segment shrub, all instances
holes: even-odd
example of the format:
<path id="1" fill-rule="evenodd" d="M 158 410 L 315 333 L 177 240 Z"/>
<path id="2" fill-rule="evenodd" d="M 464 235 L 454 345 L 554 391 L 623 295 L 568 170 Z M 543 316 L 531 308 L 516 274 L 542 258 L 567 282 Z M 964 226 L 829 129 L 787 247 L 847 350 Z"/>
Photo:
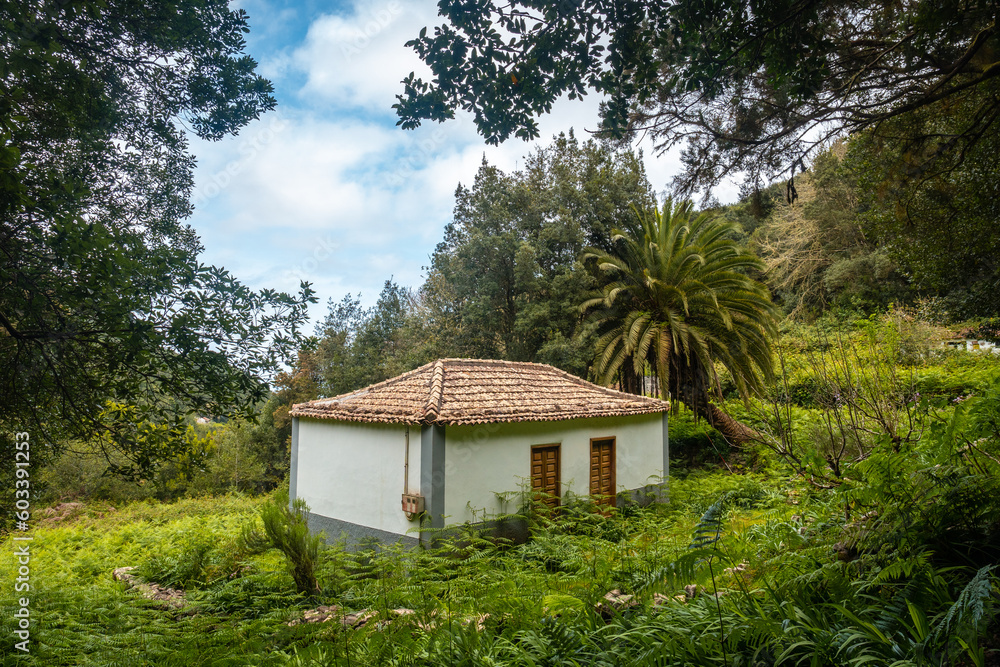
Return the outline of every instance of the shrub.
<path id="1" fill-rule="evenodd" d="M 261 511 L 264 533 L 247 526 L 242 533 L 244 546 L 251 552 L 262 552 L 274 547 L 282 552 L 287 559 L 289 571 L 293 578 L 298 592 L 311 596 L 319 596 L 320 590 L 315 573 L 319 557 L 319 548 L 324 539 L 322 534 L 311 534 L 306 519 L 308 507 L 303 499 L 297 498 L 289 506 L 287 494 L 281 493 L 271 502 L 264 505 Z"/>
<path id="2" fill-rule="evenodd" d="M 730 449 L 726 440 L 713 428 L 706 421 L 696 419 L 692 413 L 686 410 L 670 416 L 670 444 L 672 464 L 678 464 L 682 459 L 686 459 L 689 466 L 707 463 L 719 463 L 721 457 L 728 456 Z"/>

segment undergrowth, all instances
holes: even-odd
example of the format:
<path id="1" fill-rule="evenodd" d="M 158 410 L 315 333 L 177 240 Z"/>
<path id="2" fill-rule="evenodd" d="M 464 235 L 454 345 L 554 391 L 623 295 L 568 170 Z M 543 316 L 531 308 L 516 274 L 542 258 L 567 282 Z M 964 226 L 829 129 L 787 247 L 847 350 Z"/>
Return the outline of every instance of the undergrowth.
<path id="1" fill-rule="evenodd" d="M 82 515 L 35 531 L 32 565 L 32 653 L 28 656 L 5 655 L 3 665 L 713 665 L 991 665 L 996 630 L 997 566 L 961 550 L 962 558 L 918 548 L 933 533 L 935 509 L 971 482 L 940 472 L 940 491 L 927 494 L 920 474 L 892 486 L 892 494 L 907 492 L 926 522 L 913 524 L 909 542 L 872 517 L 861 523 L 843 517 L 844 495 L 817 494 L 793 477 L 697 472 L 671 482 L 668 503 L 604 515 L 582 512 L 534 518 L 532 539 L 519 547 L 468 536 L 434 550 L 322 548 L 315 573 L 322 592 L 313 600 L 299 594 L 282 555 L 276 550 L 259 553 L 238 549 L 241 531 L 255 522 L 263 501 L 239 497 L 188 500 L 167 506 L 137 504 L 97 517 Z M 110 578 L 112 569 L 134 564 L 145 579 L 185 589 L 187 605 L 175 610 L 145 599 Z M 376 617 L 360 629 L 345 629 L 339 622 L 289 624 L 317 604 L 374 612 Z M 10 637 L 14 599 L 2 598 L 2 633 Z M 989 516 L 977 516 L 977 540 L 996 533 Z M 0 585 L 12 591 L 13 579 L 6 570 Z M 877 497 L 856 498 L 875 509 Z M 873 477 L 871 495 L 884 482 Z M 604 599 L 613 590 L 620 602 Z M 396 618 L 400 608 L 413 612 Z"/>

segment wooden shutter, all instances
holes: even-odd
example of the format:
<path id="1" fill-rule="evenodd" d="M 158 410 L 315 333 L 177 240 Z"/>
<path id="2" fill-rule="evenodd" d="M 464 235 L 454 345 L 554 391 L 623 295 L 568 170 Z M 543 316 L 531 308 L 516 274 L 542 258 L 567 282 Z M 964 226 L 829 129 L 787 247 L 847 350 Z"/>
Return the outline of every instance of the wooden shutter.
<path id="1" fill-rule="evenodd" d="M 531 450 L 531 477 L 532 491 L 540 495 L 545 503 L 552 507 L 558 506 L 559 498 L 560 448 L 558 444 L 533 446 Z"/>
<path id="2" fill-rule="evenodd" d="M 590 495 L 598 499 L 603 504 L 614 506 L 616 492 L 615 469 L 615 438 L 596 438 L 591 440 L 590 479 Z"/>

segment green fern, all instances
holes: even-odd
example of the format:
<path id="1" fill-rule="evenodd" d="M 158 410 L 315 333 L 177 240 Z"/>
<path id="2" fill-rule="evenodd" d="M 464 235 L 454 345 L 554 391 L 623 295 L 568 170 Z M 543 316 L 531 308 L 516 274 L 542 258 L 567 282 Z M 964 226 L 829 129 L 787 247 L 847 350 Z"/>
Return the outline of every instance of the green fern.
<path id="1" fill-rule="evenodd" d="M 937 630 L 938 635 L 950 632 L 954 628 L 966 624 L 976 629 L 990 610 L 989 602 L 993 595 L 993 590 L 997 587 L 990 573 L 1000 566 L 996 565 L 990 565 L 979 569 L 976 574 L 964 588 L 941 622 Z"/>
<path id="2" fill-rule="evenodd" d="M 923 552 L 910 557 L 899 558 L 880 570 L 871 581 L 871 585 L 883 585 L 898 580 L 909 580 L 926 571 L 929 566 L 929 562 L 932 556 L 932 552 Z"/>
<path id="3" fill-rule="evenodd" d="M 722 528 L 722 521 L 726 507 L 735 492 L 730 491 L 724 494 L 705 511 L 695 528 L 693 537 L 689 549 L 706 549 L 716 544 L 720 539 Z"/>
<path id="4" fill-rule="evenodd" d="M 315 572 L 319 557 L 320 544 L 323 543 L 323 534 L 311 534 L 306 519 L 308 507 L 302 498 L 295 499 L 289 508 L 286 496 L 279 494 L 273 501 L 264 505 L 260 511 L 264 529 L 263 533 L 250 526 L 245 526 L 241 537 L 245 548 L 252 553 L 260 553 L 274 547 L 284 554 L 288 562 L 289 571 L 299 592 L 311 596 L 319 595 L 320 591 Z"/>

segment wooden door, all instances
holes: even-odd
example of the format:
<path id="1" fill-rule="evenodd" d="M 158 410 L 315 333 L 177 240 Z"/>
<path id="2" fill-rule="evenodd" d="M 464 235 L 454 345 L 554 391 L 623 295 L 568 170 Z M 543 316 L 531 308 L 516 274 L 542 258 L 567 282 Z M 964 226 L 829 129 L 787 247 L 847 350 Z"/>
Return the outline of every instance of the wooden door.
<path id="1" fill-rule="evenodd" d="M 602 504 L 615 506 L 616 485 L 615 478 L 615 438 L 611 438 L 596 438 L 591 440 L 590 479 L 590 495 Z"/>
<path id="2" fill-rule="evenodd" d="M 532 491 L 541 497 L 542 501 L 551 507 L 559 506 L 560 448 L 558 444 L 533 446 L 531 450 L 531 477 Z"/>

